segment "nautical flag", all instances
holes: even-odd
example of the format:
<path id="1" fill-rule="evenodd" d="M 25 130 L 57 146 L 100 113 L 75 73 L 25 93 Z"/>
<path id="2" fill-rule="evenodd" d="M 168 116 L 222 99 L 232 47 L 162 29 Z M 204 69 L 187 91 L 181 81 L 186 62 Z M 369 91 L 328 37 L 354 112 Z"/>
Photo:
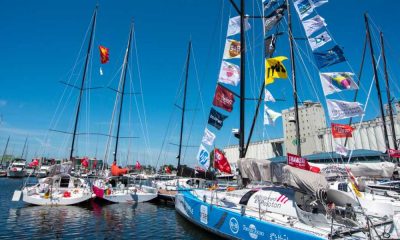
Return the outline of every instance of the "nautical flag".
<path id="1" fill-rule="evenodd" d="M 392 149 L 388 149 L 389 156 L 393 158 L 400 158 L 400 150 Z"/>
<path id="2" fill-rule="evenodd" d="M 273 83 L 275 78 L 287 78 L 287 72 L 282 62 L 287 59 L 285 56 L 278 56 L 278 57 L 266 59 L 265 64 L 265 84 L 267 85 Z"/>
<path id="3" fill-rule="evenodd" d="M 358 87 L 353 78 L 354 74 L 350 72 L 328 72 L 324 73 L 320 73 L 320 76 L 321 82 L 325 96 L 336 92 L 340 92 L 343 90 L 351 90 L 358 89 Z"/>
<path id="4" fill-rule="evenodd" d="M 215 168 L 216 168 L 222 172 L 229 173 L 227 174 L 231 174 L 231 168 L 227 159 L 224 155 L 219 149 L 215 149 L 214 152 L 214 164 Z"/>
<path id="5" fill-rule="evenodd" d="M 272 57 L 273 54 L 275 50 L 276 39 L 276 35 L 274 34 L 265 39 L 265 57 L 268 58 Z"/>
<path id="6" fill-rule="evenodd" d="M 328 0 L 310 0 L 312 4 L 314 7 L 318 7 L 328 2 Z"/>
<path id="7" fill-rule="evenodd" d="M 264 125 L 272 125 L 272 127 L 275 123 L 276 119 L 282 116 L 281 113 L 276 112 L 270 109 L 265 105 L 264 106 Z"/>
<path id="8" fill-rule="evenodd" d="M 270 92 L 265 88 L 265 94 L 264 101 L 276 102 L 275 98 L 274 98 Z"/>
<path id="9" fill-rule="evenodd" d="M 293 154 L 287 153 L 287 164 L 290 166 L 298 168 L 305 170 L 310 170 L 310 166 L 307 160 L 306 159 L 299 156 Z"/>
<path id="10" fill-rule="evenodd" d="M 296 0 L 298 1 L 294 1 L 294 6 L 301 20 L 302 19 L 306 17 L 311 14 L 314 8 L 314 7 L 309 0 Z"/>
<path id="11" fill-rule="evenodd" d="M 99 46 L 100 54 L 100 59 L 102 64 L 104 64 L 108 62 L 109 60 L 109 49 L 103 46 Z"/>
<path id="12" fill-rule="evenodd" d="M 339 124 L 331 123 L 331 127 L 332 133 L 333 138 L 339 138 L 352 137 L 352 131 L 355 129 L 349 125 L 341 124 Z"/>
<path id="13" fill-rule="evenodd" d="M 237 86 L 240 80 L 240 70 L 239 66 L 236 65 L 225 61 L 222 61 L 219 75 L 218 82 L 220 82 L 228 84 L 235 86 Z"/>
<path id="14" fill-rule="evenodd" d="M 328 50 L 324 51 L 316 52 L 318 51 L 313 52 L 314 57 L 317 65 L 319 69 L 328 66 L 345 61 L 346 60 L 343 53 L 342 49 L 337 45 L 332 48 Z"/>
<path id="15" fill-rule="evenodd" d="M 207 170 L 208 170 L 210 164 L 209 157 L 209 153 L 205 147 L 201 144 L 196 158 L 197 159 L 199 164 L 202 169 Z"/>
<path id="16" fill-rule="evenodd" d="M 312 34 L 320 29 L 325 26 L 327 26 L 327 24 L 325 22 L 324 18 L 318 15 L 315 16 L 309 19 L 303 21 L 303 26 L 305 30 L 307 37 L 311 36 Z"/>
<path id="17" fill-rule="evenodd" d="M 362 116 L 364 113 L 362 106 L 362 104 L 357 102 L 346 102 L 346 101 L 326 99 L 329 115 L 331 120 L 338 120 L 347 118 L 351 117 Z"/>
<path id="18" fill-rule="evenodd" d="M 209 113 L 208 125 L 209 123 L 212 127 L 213 126 L 219 130 L 223 126 L 223 122 L 227 117 L 227 116 L 220 113 L 218 111 L 211 107 L 210 114 Z"/>
<path id="19" fill-rule="evenodd" d="M 239 16 L 235 16 L 237 17 L 230 18 L 228 24 L 227 36 L 231 36 L 236 34 L 239 33 L 240 33 L 240 27 L 241 17 Z M 245 18 L 244 25 L 245 23 L 245 31 L 249 30 L 251 27 L 249 23 L 248 22 L 248 18 Z"/>
<path id="20" fill-rule="evenodd" d="M 343 156 L 347 156 L 348 154 L 348 149 L 346 147 L 339 144 L 337 144 L 336 149 L 336 153 Z"/>
<path id="21" fill-rule="evenodd" d="M 207 145 L 212 146 L 216 137 L 216 135 L 206 128 L 205 129 L 204 134 L 202 139 L 202 143 Z"/>
<path id="22" fill-rule="evenodd" d="M 141 168 L 141 163 L 140 165 L 139 161 L 136 161 L 135 169 L 140 170 Z"/>
<path id="23" fill-rule="evenodd" d="M 221 108 L 229 112 L 231 112 L 233 108 L 234 100 L 235 102 L 234 96 L 232 92 L 226 88 L 222 87 L 219 85 L 217 85 L 217 86 L 213 101 L 213 105 Z"/>
<path id="24" fill-rule="evenodd" d="M 265 33 L 266 33 L 272 29 L 282 18 L 285 15 L 283 15 L 287 5 L 283 4 L 281 6 L 276 9 L 269 15 L 265 17 L 264 25 Z"/>
<path id="25" fill-rule="evenodd" d="M 224 53 L 223 59 L 229 59 L 236 58 L 240 58 L 241 51 L 240 46 L 240 42 L 235 40 L 227 39 L 226 40 L 226 41 Z"/>
<path id="26" fill-rule="evenodd" d="M 311 48 L 313 51 L 318 48 L 322 46 L 331 41 L 331 37 L 329 35 L 325 30 L 324 32 L 314 37 L 309 37 L 308 40 L 309 43 Z"/>

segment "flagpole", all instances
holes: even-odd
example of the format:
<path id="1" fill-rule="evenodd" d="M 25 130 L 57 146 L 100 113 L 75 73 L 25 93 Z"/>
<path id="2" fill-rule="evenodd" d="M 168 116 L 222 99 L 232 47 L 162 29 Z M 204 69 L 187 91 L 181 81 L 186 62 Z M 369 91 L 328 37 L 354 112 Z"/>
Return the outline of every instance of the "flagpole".
<path id="1" fill-rule="evenodd" d="M 380 32 L 380 39 L 382 51 L 382 55 L 384 67 L 385 81 L 386 90 L 387 94 L 387 99 L 389 111 L 389 117 L 391 124 L 392 135 L 393 147 L 397 150 L 398 148 L 396 140 L 396 134 L 393 117 L 393 111 L 392 107 L 391 98 L 388 75 L 387 69 L 387 65 L 384 46 L 383 32 Z"/>
<path id="2" fill-rule="evenodd" d="M 246 64 L 245 51 L 246 46 L 245 37 L 245 1 L 241 0 L 240 13 L 240 70 L 241 68 L 240 77 L 240 116 L 239 139 L 239 158 L 244 158 L 246 153 L 245 154 L 245 149 L 244 147 L 245 143 L 244 139 L 245 135 L 245 62 Z"/>
<path id="3" fill-rule="evenodd" d="M 7 151 L 8 146 L 10 138 L 10 136 L 8 136 L 8 137 L 5 148 L 3 152 L 2 158 L 1 161 L 1 167 L 3 167 L 2 164 L 3 166 L 3 161 L 5 157 L 5 155 Z"/>
<path id="4" fill-rule="evenodd" d="M 291 14 L 289 0 L 286 0 L 288 16 L 288 24 L 289 44 L 290 48 L 291 66 L 292 74 L 293 92 L 295 112 L 295 121 L 296 135 L 297 151 L 297 155 L 301 157 L 301 149 L 300 132 L 299 124 L 298 103 L 298 98 L 297 89 L 296 74 L 295 61 L 294 57 L 295 57 L 294 53 L 293 40 L 292 27 Z"/>
<path id="5" fill-rule="evenodd" d="M 388 136 L 384 111 L 379 82 L 376 66 L 375 58 L 374 57 L 374 53 L 371 36 L 369 28 L 369 25 L 367 13 L 364 14 L 366 28 L 367 34 L 367 38 L 369 42 L 372 63 L 374 74 L 374 78 L 378 96 L 380 109 L 381 116 L 384 130 L 384 137 L 386 149 L 387 155 L 388 153 L 389 161 L 391 158 L 389 152 L 390 145 L 389 144 Z"/>

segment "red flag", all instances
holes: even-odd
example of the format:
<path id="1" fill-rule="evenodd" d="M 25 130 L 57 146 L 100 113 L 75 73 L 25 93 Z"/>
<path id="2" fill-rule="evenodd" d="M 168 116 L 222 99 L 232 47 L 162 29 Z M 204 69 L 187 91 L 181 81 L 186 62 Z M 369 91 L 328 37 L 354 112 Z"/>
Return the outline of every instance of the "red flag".
<path id="1" fill-rule="evenodd" d="M 81 160 L 81 165 L 87 168 L 89 165 L 88 159 L 89 158 L 85 157 Z"/>
<path id="2" fill-rule="evenodd" d="M 352 137 L 352 131 L 355 129 L 349 125 L 341 124 L 339 124 L 331 123 L 332 133 L 333 137 L 336 138 Z"/>
<path id="3" fill-rule="evenodd" d="M 214 154 L 214 166 L 222 172 L 228 173 L 231 174 L 231 169 L 229 163 L 227 159 L 224 155 L 219 149 L 215 149 Z"/>
<path id="4" fill-rule="evenodd" d="M 389 152 L 389 156 L 395 158 L 400 158 L 400 150 L 393 149 L 389 149 L 388 152 Z"/>
<path id="5" fill-rule="evenodd" d="M 231 112 L 233 108 L 234 101 L 235 101 L 233 93 L 229 90 L 219 85 L 217 85 L 217 86 L 213 102 L 213 105 L 221 108 L 229 112 Z"/>
<path id="6" fill-rule="evenodd" d="M 307 160 L 306 159 L 296 155 L 288 153 L 287 156 L 287 164 L 291 166 L 305 170 L 310 170 L 310 165 L 309 165 Z"/>
<path id="7" fill-rule="evenodd" d="M 170 174 L 171 172 L 170 168 L 167 166 L 165 168 L 165 172 Z"/>
<path id="8" fill-rule="evenodd" d="M 29 162 L 29 167 L 35 167 L 39 165 L 39 163 L 38 159 L 33 159 L 33 160 L 30 164 Z"/>
<path id="9" fill-rule="evenodd" d="M 139 170 L 140 168 L 141 170 L 141 166 L 139 162 L 137 160 L 135 167 L 135 169 Z"/>
<path id="10" fill-rule="evenodd" d="M 109 49 L 103 46 L 99 46 L 100 54 L 100 59 L 102 64 L 104 64 L 108 62 L 109 60 Z"/>

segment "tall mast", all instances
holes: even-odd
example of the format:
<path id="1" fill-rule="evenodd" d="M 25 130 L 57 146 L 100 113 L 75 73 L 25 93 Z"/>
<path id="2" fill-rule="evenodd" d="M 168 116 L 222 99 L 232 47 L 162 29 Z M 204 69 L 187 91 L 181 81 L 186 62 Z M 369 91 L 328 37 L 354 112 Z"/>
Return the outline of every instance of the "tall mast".
<path id="1" fill-rule="evenodd" d="M 21 158 L 23 158 L 25 150 L 27 146 L 27 143 L 28 137 L 26 137 L 25 143 L 24 143 L 21 155 Z"/>
<path id="2" fill-rule="evenodd" d="M 364 15 L 366 28 L 367 34 L 367 38 L 369 42 L 370 49 L 372 62 L 374 74 L 375 83 L 377 91 L 379 101 L 381 117 L 383 125 L 384 131 L 385 142 L 386 150 L 388 151 L 390 147 L 388 138 L 388 134 L 386 124 L 383 105 L 380 88 L 378 76 L 376 67 L 376 63 L 375 61 L 373 48 L 371 36 L 370 32 L 369 27 L 368 17 L 366 13 Z"/>
<path id="3" fill-rule="evenodd" d="M 178 171 L 178 175 L 182 173 L 179 173 L 181 164 L 181 159 L 182 141 L 183 137 L 184 121 L 186 104 L 187 86 L 188 77 L 190 60 L 191 48 L 191 41 L 189 41 L 188 47 L 188 51 L 186 63 L 186 71 L 185 75 L 184 92 L 182 109 L 181 123 L 180 134 L 179 147 L 177 159 L 178 159 L 178 165 L 177 167 Z"/>
<path id="4" fill-rule="evenodd" d="M 70 154 L 70 160 L 72 159 L 74 150 L 74 146 L 76 137 L 76 133 L 78 124 L 79 115 L 80 113 L 81 101 L 83 93 L 84 85 L 87 73 L 87 70 L 89 62 L 90 55 L 93 39 L 93 35 L 95 27 L 96 20 L 97 14 L 98 6 L 96 6 L 93 17 L 93 21 L 92 23 L 91 30 L 88 47 L 86 57 L 84 68 L 84 70 L 81 84 L 79 97 L 78 100 L 78 104 L 76 112 L 74 127 L 74 131 L 73 131 L 71 147 Z"/>
<path id="5" fill-rule="evenodd" d="M 116 162 L 118 147 L 120 128 L 121 118 L 122 112 L 124 95 L 126 79 L 127 69 L 129 58 L 130 49 L 132 36 L 133 36 L 133 23 L 132 21 L 131 25 L 128 42 L 127 45 L 126 53 L 124 59 L 123 68 L 121 74 L 122 83 L 122 87 L 120 95 L 121 96 L 120 103 L 118 119 L 117 130 L 115 147 L 114 156 L 114 161 Z"/>
<path id="6" fill-rule="evenodd" d="M 246 61 L 245 54 L 246 50 L 245 49 L 246 44 L 245 43 L 245 1 L 241 0 L 240 13 L 240 53 L 240 108 L 240 116 L 239 139 L 239 158 L 244 158 L 245 156 L 245 139 L 244 141 L 245 135 L 245 65 Z"/>
<path id="7" fill-rule="evenodd" d="M 10 138 L 10 136 L 9 136 L 6 143 L 5 149 L 4 149 L 1 161 L 1 166 L 3 163 L 3 162 L 5 155 L 7 151 L 8 146 Z"/>
<path id="8" fill-rule="evenodd" d="M 385 81 L 386 90 L 387 94 L 387 99 L 389 111 L 389 117 L 391 124 L 392 138 L 394 150 L 395 149 L 397 150 L 398 148 L 396 140 L 396 134 L 393 116 L 393 111 L 392 107 L 390 91 L 388 75 L 387 68 L 387 64 L 386 60 L 384 47 L 383 32 L 380 32 L 380 39 L 382 51 L 382 55 L 384 67 Z"/>
<path id="9" fill-rule="evenodd" d="M 299 124 L 298 103 L 297 85 L 296 76 L 296 72 L 294 54 L 293 41 L 292 27 L 291 14 L 289 0 L 286 0 L 288 15 L 288 27 L 289 41 L 290 47 L 291 67 L 292 71 L 290 72 L 292 73 L 293 89 L 294 104 L 295 110 L 295 124 L 297 149 L 297 155 L 301 157 L 301 150 L 300 131 Z"/>

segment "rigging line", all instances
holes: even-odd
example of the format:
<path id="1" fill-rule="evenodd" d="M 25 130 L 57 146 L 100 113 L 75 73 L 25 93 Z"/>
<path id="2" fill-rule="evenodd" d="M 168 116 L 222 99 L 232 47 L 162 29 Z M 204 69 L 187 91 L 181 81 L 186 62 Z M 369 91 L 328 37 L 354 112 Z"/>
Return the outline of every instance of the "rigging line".
<path id="1" fill-rule="evenodd" d="M 195 71 L 196 81 L 198 89 L 199 99 L 201 104 L 203 115 L 204 120 L 206 119 L 206 115 L 204 105 L 202 93 L 201 89 L 201 85 L 199 79 L 197 66 L 195 54 L 194 50 L 192 45 L 191 44 L 191 49 L 193 62 L 193 66 Z M 197 103 L 195 108 L 197 109 L 198 104 Z M 195 112 L 197 112 L 196 110 Z"/>

